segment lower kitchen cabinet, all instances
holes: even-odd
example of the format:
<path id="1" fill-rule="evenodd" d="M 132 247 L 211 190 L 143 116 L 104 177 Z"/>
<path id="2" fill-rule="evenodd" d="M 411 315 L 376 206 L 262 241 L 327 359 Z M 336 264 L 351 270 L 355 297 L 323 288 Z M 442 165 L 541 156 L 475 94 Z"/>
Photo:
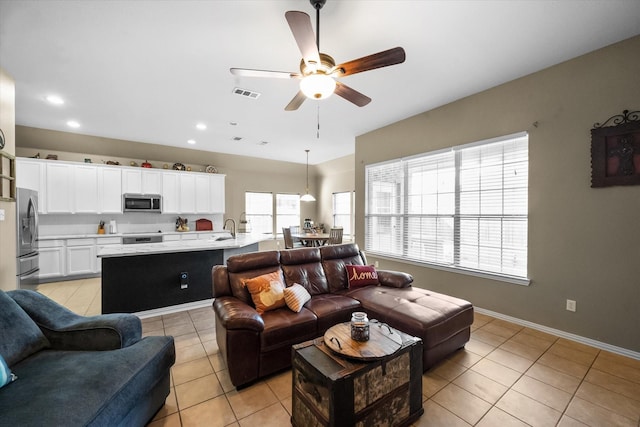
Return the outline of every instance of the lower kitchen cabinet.
<path id="1" fill-rule="evenodd" d="M 42 281 L 47 281 L 47 279 L 57 279 L 65 276 L 65 260 L 66 256 L 65 245 L 65 240 L 47 240 L 39 242 L 39 265 L 40 269 L 39 278 Z"/>
<path id="2" fill-rule="evenodd" d="M 97 264 L 95 239 L 67 239 L 66 255 L 67 264 L 66 275 L 68 276 L 90 274 L 97 272 L 96 266 Z"/>
<path id="3" fill-rule="evenodd" d="M 39 262 L 40 266 L 39 281 L 43 283 L 68 279 L 73 279 L 81 277 L 90 277 L 99 275 L 101 271 L 101 261 L 97 256 L 98 248 L 104 246 L 114 244 L 121 244 L 121 237 L 114 237 L 86 238 L 78 238 L 43 240 L 39 240 Z"/>

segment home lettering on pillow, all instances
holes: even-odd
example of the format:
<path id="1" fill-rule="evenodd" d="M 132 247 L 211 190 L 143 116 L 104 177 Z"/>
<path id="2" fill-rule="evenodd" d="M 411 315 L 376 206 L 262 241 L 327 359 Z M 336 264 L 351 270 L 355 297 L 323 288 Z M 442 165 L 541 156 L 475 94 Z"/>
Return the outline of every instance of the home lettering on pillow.
<path id="1" fill-rule="evenodd" d="M 376 271 L 374 266 L 346 265 L 347 272 L 348 276 L 348 280 L 349 288 L 356 288 L 371 285 L 378 285 L 378 275 Z"/>

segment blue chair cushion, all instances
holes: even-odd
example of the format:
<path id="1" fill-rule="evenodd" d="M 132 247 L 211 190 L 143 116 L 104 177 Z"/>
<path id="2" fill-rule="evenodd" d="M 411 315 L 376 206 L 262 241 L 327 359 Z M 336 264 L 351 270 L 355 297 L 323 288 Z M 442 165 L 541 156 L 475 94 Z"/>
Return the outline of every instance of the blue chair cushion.
<path id="1" fill-rule="evenodd" d="M 45 348 L 49 347 L 49 342 L 37 325 L 19 305 L 8 295 L 4 292 L 0 291 L 0 353 L 4 358 L 8 366 L 10 367 L 31 355 Z"/>

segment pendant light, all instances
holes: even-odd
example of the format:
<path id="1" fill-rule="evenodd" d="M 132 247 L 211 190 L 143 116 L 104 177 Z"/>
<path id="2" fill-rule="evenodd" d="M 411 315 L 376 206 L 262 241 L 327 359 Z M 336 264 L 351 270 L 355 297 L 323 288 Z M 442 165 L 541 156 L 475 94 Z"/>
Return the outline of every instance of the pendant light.
<path id="1" fill-rule="evenodd" d="M 310 150 L 308 149 L 306 150 L 305 150 L 307 155 L 306 166 L 306 193 L 302 196 L 300 197 L 300 201 L 307 202 L 314 202 L 317 200 L 310 194 L 309 193 L 309 187 L 308 180 L 309 182 L 308 165 L 308 154 Z"/>

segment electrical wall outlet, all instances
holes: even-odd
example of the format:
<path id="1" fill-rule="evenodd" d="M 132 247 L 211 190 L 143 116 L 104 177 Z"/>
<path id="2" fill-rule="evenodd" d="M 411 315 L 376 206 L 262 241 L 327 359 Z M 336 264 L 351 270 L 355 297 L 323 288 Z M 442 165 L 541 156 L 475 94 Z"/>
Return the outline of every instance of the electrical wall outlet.
<path id="1" fill-rule="evenodd" d="M 4 209 L 0 209 L 0 221 L 4 221 L 5 219 L 5 211 Z"/>
<path id="2" fill-rule="evenodd" d="M 180 288 L 183 290 L 188 288 L 188 272 L 181 272 L 180 275 Z"/>
<path id="3" fill-rule="evenodd" d="M 377 269 L 379 267 L 379 263 L 380 262 L 376 261 L 375 260 L 374 265 Z"/>
<path id="4" fill-rule="evenodd" d="M 576 301 L 574 300 L 567 299 L 566 302 L 566 310 L 573 312 L 576 312 Z"/>

